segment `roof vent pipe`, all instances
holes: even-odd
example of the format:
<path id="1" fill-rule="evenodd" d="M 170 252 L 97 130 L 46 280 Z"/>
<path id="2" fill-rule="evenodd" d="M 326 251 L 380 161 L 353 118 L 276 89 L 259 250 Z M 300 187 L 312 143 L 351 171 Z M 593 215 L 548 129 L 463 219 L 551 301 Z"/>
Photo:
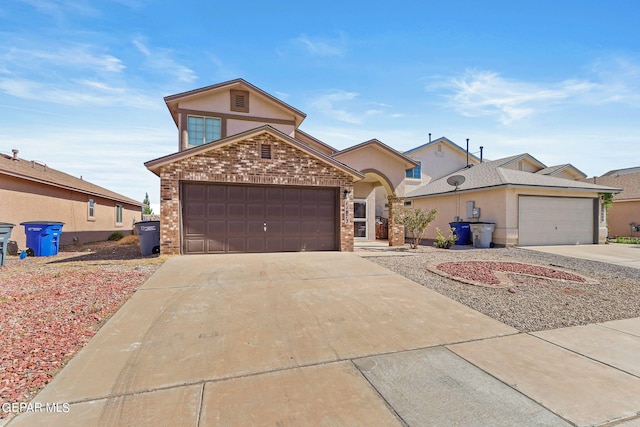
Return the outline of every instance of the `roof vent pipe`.
<path id="1" fill-rule="evenodd" d="M 466 167 L 469 167 L 469 138 L 467 138 L 466 141 Z"/>
<path id="2" fill-rule="evenodd" d="M 483 161 L 483 146 L 480 146 L 480 163 L 484 162 Z"/>
<path id="3" fill-rule="evenodd" d="M 13 156 L 13 160 L 18 160 L 18 157 L 17 156 L 19 152 L 20 151 L 16 149 L 12 149 Z"/>
<path id="4" fill-rule="evenodd" d="M 429 135 L 429 143 L 431 143 L 431 133 L 427 134 Z"/>

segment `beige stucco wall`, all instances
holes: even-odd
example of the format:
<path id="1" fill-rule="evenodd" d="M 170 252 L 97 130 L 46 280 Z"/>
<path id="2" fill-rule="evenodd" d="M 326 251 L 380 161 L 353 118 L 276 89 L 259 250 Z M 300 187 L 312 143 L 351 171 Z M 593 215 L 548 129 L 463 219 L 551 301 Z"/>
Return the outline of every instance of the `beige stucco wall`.
<path id="1" fill-rule="evenodd" d="M 334 156 L 335 159 L 359 171 L 363 171 L 374 170 L 382 174 L 388 179 L 391 192 L 399 196 L 403 196 L 405 192 L 404 190 L 405 172 L 405 163 L 399 158 L 390 154 L 390 152 L 382 148 L 373 145 L 369 145 L 346 153 Z M 386 187 L 386 183 L 380 181 Z"/>
<path id="2" fill-rule="evenodd" d="M 442 177 L 448 175 L 465 167 L 466 163 L 466 154 L 462 153 L 458 150 L 451 147 L 448 143 L 441 142 L 423 148 L 409 154 L 408 157 L 421 162 L 421 179 L 406 179 L 407 192 L 419 185 L 427 184 L 431 181 Z M 478 162 L 470 158 L 469 162 L 473 164 Z M 441 151 L 437 151 L 439 146 Z"/>
<path id="3" fill-rule="evenodd" d="M 631 232 L 630 222 L 635 222 L 636 224 L 640 224 L 640 200 L 634 201 L 618 201 L 614 202 L 609 210 L 608 215 L 609 236 L 614 237 L 624 236 L 627 237 L 632 236 L 636 237 L 640 236 L 640 232 Z"/>
<path id="4" fill-rule="evenodd" d="M 107 199 L 11 177 L 4 176 L 0 178 L 0 222 L 15 223 L 10 239 L 16 241 L 21 249 L 25 249 L 26 239 L 24 228 L 19 223 L 29 221 L 59 221 L 64 223 L 61 244 L 69 244 L 74 242 L 74 238 L 81 242 L 104 240 L 113 232 L 118 231 L 125 235 L 131 234 L 133 223 L 141 219 L 141 212 L 140 207 L 126 204 Z M 122 225 L 115 225 L 115 205 L 120 203 L 123 207 L 123 220 Z M 95 200 L 95 211 L 94 220 L 88 220 L 88 201 L 91 197 Z"/>
<path id="5" fill-rule="evenodd" d="M 498 245 L 511 246 L 518 244 L 518 199 L 520 195 L 569 197 L 579 197 L 592 198 L 597 197 L 597 193 L 588 193 L 577 191 L 553 191 L 524 188 L 502 188 L 498 189 L 472 192 L 462 192 L 455 194 L 413 200 L 413 206 L 425 209 L 437 208 L 439 212 L 437 219 L 431 224 L 424 238 L 434 239 L 436 235 L 436 227 L 440 228 L 444 233 L 457 215 L 464 221 L 475 221 L 466 217 L 466 201 L 474 201 L 475 207 L 481 209 L 481 216 L 478 221 L 496 223 L 492 241 Z M 606 235 L 606 228 L 603 222 L 599 223 L 599 240 L 602 244 Z"/>
<path id="6" fill-rule="evenodd" d="M 265 124 L 268 124 L 274 128 L 288 135 L 294 137 L 295 129 L 293 125 L 282 124 L 274 123 L 267 123 L 263 121 L 236 120 L 232 119 L 227 119 L 227 134 L 228 136 L 236 134 L 256 128 L 261 126 Z"/>
<path id="7" fill-rule="evenodd" d="M 263 97 L 259 96 L 254 93 L 250 93 L 249 98 L 249 113 L 245 113 L 236 111 L 231 111 L 230 106 L 230 89 L 215 93 L 205 92 L 199 96 L 195 96 L 190 98 L 181 100 L 179 104 L 181 109 L 216 112 L 238 115 L 242 115 L 275 119 L 282 119 L 293 120 L 293 114 L 285 112 L 284 108 L 268 101 Z M 240 86 L 233 89 L 244 90 Z"/>

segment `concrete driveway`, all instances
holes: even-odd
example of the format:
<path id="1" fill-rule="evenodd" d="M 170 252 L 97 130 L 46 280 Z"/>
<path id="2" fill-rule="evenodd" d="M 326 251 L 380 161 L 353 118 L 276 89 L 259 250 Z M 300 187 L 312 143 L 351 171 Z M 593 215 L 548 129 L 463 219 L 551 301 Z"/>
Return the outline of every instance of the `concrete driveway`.
<path id="1" fill-rule="evenodd" d="M 594 245 L 575 245 L 553 246 L 532 246 L 522 247 L 522 249 L 533 250 L 553 254 L 596 261 L 634 268 L 640 269 L 640 245 L 624 244 L 619 244 Z"/>
<path id="2" fill-rule="evenodd" d="M 640 319 L 596 326 L 598 342 L 573 338 L 589 331 L 575 328 L 527 335 L 348 252 L 251 255 L 188 256 L 169 259 L 32 402 L 33 406 L 59 403 L 59 412 L 31 411 L 10 420 L 9 426 L 65 425 L 236 426 L 261 425 L 291 426 L 310 425 L 369 426 L 478 425 L 596 425 L 619 420 L 630 420 L 640 412 L 640 361 L 636 358 L 640 347 Z M 602 342 L 623 352 L 602 352 Z"/>

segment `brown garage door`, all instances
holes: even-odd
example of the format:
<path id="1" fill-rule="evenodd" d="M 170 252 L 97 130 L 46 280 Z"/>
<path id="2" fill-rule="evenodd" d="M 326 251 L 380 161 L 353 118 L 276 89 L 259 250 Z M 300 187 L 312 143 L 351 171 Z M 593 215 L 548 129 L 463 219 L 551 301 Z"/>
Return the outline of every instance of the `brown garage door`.
<path id="1" fill-rule="evenodd" d="M 246 252 L 274 252 L 338 250 L 338 190 L 334 188 L 261 186 L 191 183 L 183 183 L 181 197 L 183 208 L 183 253 L 188 254 Z"/>

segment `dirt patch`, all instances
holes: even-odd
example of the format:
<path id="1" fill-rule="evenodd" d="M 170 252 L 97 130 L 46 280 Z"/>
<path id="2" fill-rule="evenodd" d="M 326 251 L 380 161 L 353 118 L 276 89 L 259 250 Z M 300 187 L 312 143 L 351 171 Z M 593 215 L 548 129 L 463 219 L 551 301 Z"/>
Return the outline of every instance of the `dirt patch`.
<path id="1" fill-rule="evenodd" d="M 8 258 L 5 266 L 0 267 L 0 401 L 10 403 L 28 401 L 43 387 L 47 384 L 75 353 L 82 348 L 99 329 L 117 310 L 159 267 L 167 257 L 159 256 L 143 257 L 137 244 L 125 244 L 118 242 L 99 242 L 88 244 L 63 247 L 57 255 L 49 257 Z M 6 417 L 8 413 L 0 411 L 0 418 Z"/>

